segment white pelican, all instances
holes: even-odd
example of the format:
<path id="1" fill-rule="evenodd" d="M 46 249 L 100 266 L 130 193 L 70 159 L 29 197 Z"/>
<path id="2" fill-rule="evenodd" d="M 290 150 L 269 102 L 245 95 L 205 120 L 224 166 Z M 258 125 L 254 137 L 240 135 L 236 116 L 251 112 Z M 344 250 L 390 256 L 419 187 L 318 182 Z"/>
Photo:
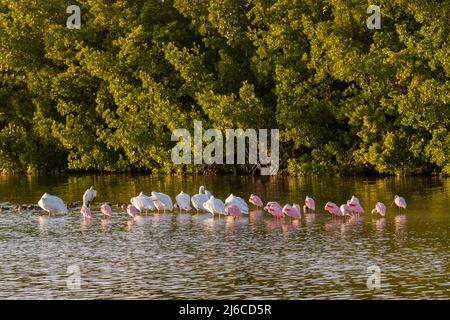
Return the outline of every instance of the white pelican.
<path id="1" fill-rule="evenodd" d="M 191 210 L 190 204 L 191 200 L 191 197 L 186 193 L 182 191 L 176 196 L 176 202 L 180 210 L 189 211 Z"/>
<path id="2" fill-rule="evenodd" d="M 206 195 L 208 199 L 212 196 L 212 193 L 210 191 L 206 190 L 204 186 L 203 185 L 199 187 L 199 194 L 204 194 Z"/>
<path id="3" fill-rule="evenodd" d="M 132 203 L 135 208 L 141 212 L 144 210 L 155 210 L 155 207 L 152 201 L 152 199 L 141 192 L 137 197 L 135 197 L 131 198 L 130 202 Z"/>
<path id="4" fill-rule="evenodd" d="M 249 209 L 247 204 L 243 198 L 232 195 L 234 194 L 229 194 L 231 195 L 225 200 L 225 205 L 231 205 L 233 204 L 239 207 L 240 211 L 245 214 L 248 214 Z"/>
<path id="5" fill-rule="evenodd" d="M 173 210 L 173 206 L 172 199 L 166 194 L 158 192 L 151 192 L 152 197 L 151 198 L 158 211 L 163 210 L 163 211 L 168 210 L 170 211 Z"/>
<path id="6" fill-rule="evenodd" d="M 191 197 L 191 202 L 194 208 L 198 211 L 207 211 L 205 207 L 202 205 L 209 199 L 207 195 L 199 193 Z"/>
<path id="7" fill-rule="evenodd" d="M 97 195 L 96 189 L 95 191 L 92 185 L 90 188 L 86 190 L 83 196 L 83 205 L 87 207 L 90 207 L 90 205 L 93 200 Z"/>
<path id="8" fill-rule="evenodd" d="M 45 193 L 44 194 L 38 202 L 39 207 L 40 207 L 44 210 L 50 214 L 53 213 L 60 213 L 67 214 L 68 210 L 62 199 L 56 196 Z"/>
<path id="9" fill-rule="evenodd" d="M 213 196 L 211 196 L 204 204 L 203 202 L 203 207 L 209 212 L 214 215 L 216 213 L 220 215 L 221 214 L 227 214 L 227 212 L 225 212 L 225 205 L 222 200 L 218 199 L 217 199 Z"/>

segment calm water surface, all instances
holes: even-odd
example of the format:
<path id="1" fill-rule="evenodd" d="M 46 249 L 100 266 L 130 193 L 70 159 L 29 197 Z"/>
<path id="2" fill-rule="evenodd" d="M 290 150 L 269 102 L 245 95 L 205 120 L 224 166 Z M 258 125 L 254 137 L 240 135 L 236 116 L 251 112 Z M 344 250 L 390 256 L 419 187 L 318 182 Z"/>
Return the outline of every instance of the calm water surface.
<path id="1" fill-rule="evenodd" d="M 92 208 L 96 213 L 90 223 L 83 222 L 77 209 L 62 217 L 47 217 L 41 212 L 8 210 L 0 211 L 0 299 L 198 299 L 247 299 L 251 298 L 280 299 L 397 299 L 450 299 L 449 237 L 450 221 L 450 179 L 430 178 L 351 179 L 335 178 L 279 178 L 275 179 L 228 176 L 206 177 L 157 177 L 126 175 L 99 175 L 76 177 L 0 177 L 0 202 L 36 204 L 43 192 L 59 195 L 65 202 L 80 201 L 85 189 L 93 184 L 99 193 Z M 313 196 L 319 209 L 315 215 L 303 215 L 301 221 L 277 221 L 269 215 L 256 210 L 241 219 L 212 217 L 208 214 L 183 214 L 177 213 L 153 214 L 132 220 L 115 205 L 113 219 L 105 220 L 99 213 L 99 205 L 106 200 L 112 203 L 125 202 L 140 192 L 163 191 L 174 197 L 181 189 L 193 195 L 202 183 L 217 197 L 224 199 L 232 192 L 247 199 L 250 193 L 259 194 L 264 201 L 276 200 L 283 204 L 302 201 L 306 195 Z M 333 219 L 322 210 L 326 201 L 342 204 L 353 195 L 358 196 L 367 213 L 356 220 Z M 367 289 L 368 269 L 372 265 L 380 268 L 380 289 Z M 409 204 L 406 213 L 401 215 L 391 204 L 395 193 L 404 196 Z M 388 208 L 387 218 L 383 219 L 372 216 L 370 211 L 378 200 L 384 202 Z M 82 281 L 78 289 L 75 276 L 79 268 Z"/>

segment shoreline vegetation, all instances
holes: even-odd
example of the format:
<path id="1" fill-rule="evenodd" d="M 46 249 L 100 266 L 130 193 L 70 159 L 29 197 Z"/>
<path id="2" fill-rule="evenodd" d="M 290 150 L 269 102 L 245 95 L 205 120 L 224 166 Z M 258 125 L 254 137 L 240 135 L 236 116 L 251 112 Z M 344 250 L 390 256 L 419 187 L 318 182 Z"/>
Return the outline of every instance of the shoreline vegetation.
<path id="1" fill-rule="evenodd" d="M 225 129 L 280 129 L 280 175 L 303 176 L 450 176 L 450 9 L 447 1 L 380 0 L 381 29 L 371 30 L 366 26 L 368 1 L 322 0 L 126 0 L 122 1 L 80 0 L 75 3 L 81 7 L 81 29 L 67 29 L 67 1 L 27 0 L 1 0 L 0 6 L 0 174 L 69 174 L 130 172 L 179 175 L 252 174 L 254 165 L 175 165 L 171 160 L 171 150 L 176 144 L 170 134 L 180 128 L 192 129 L 195 121 L 203 121 L 205 128 Z"/>

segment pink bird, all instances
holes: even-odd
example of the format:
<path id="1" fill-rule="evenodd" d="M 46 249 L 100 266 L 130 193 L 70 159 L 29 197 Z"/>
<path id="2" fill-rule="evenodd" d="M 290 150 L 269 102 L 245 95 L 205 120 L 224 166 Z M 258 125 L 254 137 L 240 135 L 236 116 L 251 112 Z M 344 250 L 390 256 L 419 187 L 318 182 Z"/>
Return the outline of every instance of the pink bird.
<path id="1" fill-rule="evenodd" d="M 278 219 L 279 218 L 283 218 L 284 216 L 283 212 L 282 211 L 282 207 L 276 202 L 268 202 L 265 208 L 263 209 L 265 210 Z"/>
<path id="2" fill-rule="evenodd" d="M 346 204 L 344 204 L 340 206 L 341 216 L 352 216 L 353 211 L 352 211 L 351 207 Z"/>
<path id="3" fill-rule="evenodd" d="M 360 213 L 364 213 L 364 210 L 360 204 L 358 199 L 356 197 L 352 196 L 351 200 L 349 200 L 347 201 L 347 205 L 351 208 L 353 212 L 358 214 Z"/>
<path id="4" fill-rule="evenodd" d="M 83 205 L 80 211 L 83 216 L 84 219 L 90 219 L 92 215 L 91 209 L 88 207 L 84 205 Z"/>
<path id="5" fill-rule="evenodd" d="M 136 217 L 138 213 L 137 212 L 137 208 L 133 205 L 129 204 L 127 208 L 127 212 L 130 216 L 134 218 L 135 217 Z"/>
<path id="6" fill-rule="evenodd" d="M 399 208 L 399 212 L 400 210 L 401 209 L 406 209 L 407 205 L 405 199 L 402 197 L 397 195 L 396 194 L 394 198 L 394 202 Z"/>
<path id="7" fill-rule="evenodd" d="M 286 204 L 282 209 L 282 211 L 285 215 L 295 219 L 300 219 L 301 217 L 301 209 L 299 205 L 294 203 L 292 207 L 290 204 Z"/>
<path id="8" fill-rule="evenodd" d="M 105 216 L 110 217 L 112 216 L 112 211 L 111 206 L 107 203 L 105 203 L 100 207 L 101 211 Z"/>
<path id="9" fill-rule="evenodd" d="M 234 204 L 230 205 L 225 207 L 225 212 L 230 215 L 234 217 L 242 216 L 242 212 L 238 206 Z"/>
<path id="10" fill-rule="evenodd" d="M 263 206 L 263 202 L 262 201 L 257 195 L 251 194 L 249 200 L 250 203 L 254 205 L 258 208 L 258 207 L 262 207 Z"/>
<path id="11" fill-rule="evenodd" d="M 385 205 L 381 202 L 377 202 L 375 207 L 372 211 L 372 213 L 376 213 L 380 214 L 381 217 L 385 217 L 386 213 L 386 209 Z"/>
<path id="12" fill-rule="evenodd" d="M 308 196 L 306 196 L 305 201 L 305 207 L 310 210 L 314 212 L 315 210 L 315 203 L 314 199 Z M 306 212 L 309 211 L 305 209 L 304 211 Z"/>
<path id="13" fill-rule="evenodd" d="M 340 208 L 334 203 L 330 202 L 327 202 L 324 208 L 327 211 L 331 214 L 335 216 L 342 216 Z"/>

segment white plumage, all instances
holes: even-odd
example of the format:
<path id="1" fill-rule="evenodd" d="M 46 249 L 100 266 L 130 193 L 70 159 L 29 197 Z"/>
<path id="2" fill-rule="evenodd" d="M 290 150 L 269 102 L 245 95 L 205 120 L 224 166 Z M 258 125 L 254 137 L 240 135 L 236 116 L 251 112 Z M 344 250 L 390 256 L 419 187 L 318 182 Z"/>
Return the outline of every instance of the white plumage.
<path id="1" fill-rule="evenodd" d="M 194 208 L 198 211 L 208 211 L 204 208 L 203 204 L 209 199 L 207 195 L 205 194 L 197 194 L 191 197 L 191 202 Z"/>
<path id="2" fill-rule="evenodd" d="M 141 212 L 145 210 L 154 210 L 156 209 L 154 203 L 153 205 L 152 199 L 141 192 L 137 197 L 135 197 L 131 198 L 130 202 Z"/>
<path id="3" fill-rule="evenodd" d="M 97 196 L 97 193 L 92 186 L 90 188 L 86 190 L 83 196 L 83 205 L 87 207 L 89 207 L 94 198 Z"/>
<path id="4" fill-rule="evenodd" d="M 218 214 L 227 214 L 225 211 L 225 205 L 222 200 L 218 199 L 217 199 L 213 196 L 211 196 L 204 204 L 203 202 L 203 207 L 209 212 L 213 214 L 217 213 Z"/>
<path id="5" fill-rule="evenodd" d="M 191 210 L 190 204 L 191 200 L 191 197 L 186 193 L 182 191 L 176 196 L 176 202 L 179 208 L 182 210 L 188 211 Z"/>
<path id="6" fill-rule="evenodd" d="M 243 198 L 235 196 L 233 194 L 229 194 L 231 195 L 225 200 L 225 205 L 227 206 L 234 205 L 238 206 L 241 212 L 247 214 L 248 214 L 249 209 L 247 204 Z"/>
<path id="7" fill-rule="evenodd" d="M 152 198 L 154 204 L 158 210 L 169 210 L 169 211 L 173 210 L 173 205 L 172 200 L 167 194 L 158 192 L 151 192 Z"/>
<path id="8" fill-rule="evenodd" d="M 204 186 L 200 186 L 199 189 L 199 194 L 205 194 L 207 197 L 208 200 L 212 195 L 212 193 L 206 189 L 205 188 Z"/>
<path id="9" fill-rule="evenodd" d="M 56 196 L 45 193 L 44 194 L 38 202 L 38 205 L 44 210 L 49 213 L 62 213 L 64 214 L 68 213 L 68 210 L 62 199 Z"/>

